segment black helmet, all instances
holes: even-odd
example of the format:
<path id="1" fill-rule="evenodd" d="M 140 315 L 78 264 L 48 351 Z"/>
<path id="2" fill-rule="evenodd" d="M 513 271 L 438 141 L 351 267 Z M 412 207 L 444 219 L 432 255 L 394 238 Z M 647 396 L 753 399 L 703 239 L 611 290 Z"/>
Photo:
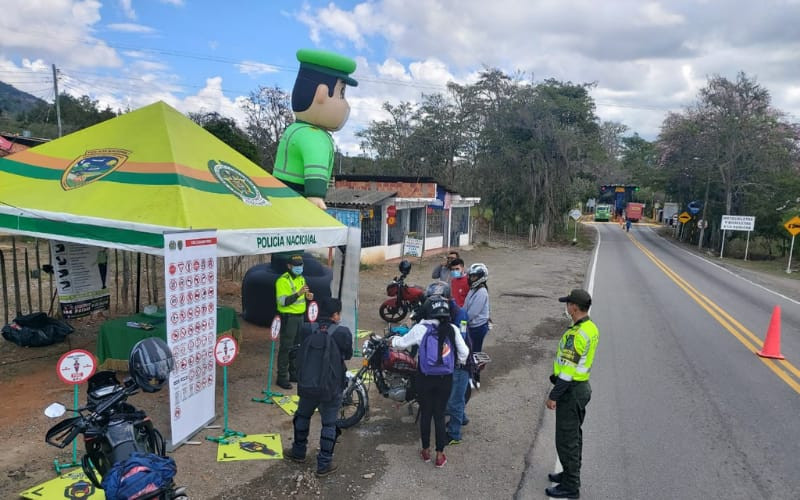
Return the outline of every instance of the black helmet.
<path id="1" fill-rule="evenodd" d="M 439 280 L 433 282 L 429 284 L 425 292 L 425 298 L 437 295 L 450 299 L 451 297 L 451 289 L 449 284 L 443 281 Z"/>
<path id="2" fill-rule="evenodd" d="M 487 281 L 488 277 L 488 269 L 485 264 L 481 263 L 473 263 L 469 268 L 467 272 L 468 278 L 474 278 L 469 280 L 471 288 L 476 288 Z"/>
<path id="3" fill-rule="evenodd" d="M 449 320 L 450 316 L 450 307 L 448 299 L 440 295 L 434 295 L 427 298 L 424 303 L 422 309 L 422 317 L 426 319 L 445 319 Z"/>
<path id="4" fill-rule="evenodd" d="M 174 369 L 174 362 L 172 354 L 165 341 L 159 338 L 151 337 L 139 341 L 132 349 L 129 360 L 129 372 L 136 385 L 146 392 L 154 392 L 159 391 L 169 377 L 170 372 Z"/>
<path id="5" fill-rule="evenodd" d="M 402 274 L 406 274 L 410 273 L 411 267 L 411 263 L 407 260 L 403 259 L 399 264 L 399 270 Z"/>

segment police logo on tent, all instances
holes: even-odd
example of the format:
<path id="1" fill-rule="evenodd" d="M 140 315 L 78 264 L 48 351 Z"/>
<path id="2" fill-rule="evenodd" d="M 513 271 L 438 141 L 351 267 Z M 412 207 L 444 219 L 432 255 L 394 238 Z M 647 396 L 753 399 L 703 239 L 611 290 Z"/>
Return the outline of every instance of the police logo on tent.
<path id="1" fill-rule="evenodd" d="M 121 167 L 128 160 L 129 151 L 118 149 L 102 149 L 100 150 L 91 150 L 74 160 L 65 170 L 61 179 L 61 185 L 64 190 L 69 190 L 81 187 L 96 181 L 110 174 Z"/>
<path id="2" fill-rule="evenodd" d="M 231 192 L 239 198 L 246 204 L 253 206 L 263 206 L 271 204 L 262 195 L 257 186 L 248 176 L 233 166 L 222 161 L 210 160 L 208 163 L 209 169 L 217 180 Z"/>

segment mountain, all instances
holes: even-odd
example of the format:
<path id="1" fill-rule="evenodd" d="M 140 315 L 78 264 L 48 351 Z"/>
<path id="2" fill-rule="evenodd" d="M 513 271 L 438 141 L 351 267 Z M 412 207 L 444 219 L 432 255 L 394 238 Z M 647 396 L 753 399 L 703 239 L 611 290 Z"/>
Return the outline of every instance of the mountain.
<path id="1" fill-rule="evenodd" d="M 12 86 L 0 81 L 0 113 L 5 114 L 9 114 L 13 116 L 22 111 L 28 111 L 39 104 L 43 104 L 46 102 L 35 96 L 19 90 Z"/>

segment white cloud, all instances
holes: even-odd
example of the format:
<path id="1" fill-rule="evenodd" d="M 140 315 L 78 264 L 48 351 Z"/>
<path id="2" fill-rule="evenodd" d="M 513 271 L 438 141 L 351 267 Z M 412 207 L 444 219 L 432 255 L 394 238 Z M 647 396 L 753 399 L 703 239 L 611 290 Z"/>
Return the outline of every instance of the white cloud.
<path id="1" fill-rule="evenodd" d="M 685 20 L 683 15 L 668 12 L 658 3 L 652 1 L 641 6 L 639 10 L 641 18 L 645 25 L 666 26 L 678 24 L 682 24 Z"/>
<path id="2" fill-rule="evenodd" d="M 113 23 L 108 25 L 108 28 L 113 31 L 117 31 L 121 32 L 132 33 L 147 34 L 154 33 L 157 31 L 153 28 L 148 26 L 134 23 Z"/>
<path id="3" fill-rule="evenodd" d="M 251 76 L 256 76 L 271 73 L 277 72 L 279 70 L 275 66 L 255 61 L 243 61 L 236 65 L 240 72 Z"/>
<path id="4" fill-rule="evenodd" d="M 136 19 L 136 13 L 132 6 L 132 0 L 119 0 L 120 7 L 125 15 L 128 19 Z"/>

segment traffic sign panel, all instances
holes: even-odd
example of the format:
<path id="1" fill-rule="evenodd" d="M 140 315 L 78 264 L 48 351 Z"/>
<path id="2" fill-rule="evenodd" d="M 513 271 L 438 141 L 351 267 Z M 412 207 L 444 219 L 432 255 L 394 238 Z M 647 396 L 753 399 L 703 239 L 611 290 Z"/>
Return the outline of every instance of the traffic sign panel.
<path id="1" fill-rule="evenodd" d="M 691 220 L 692 216 L 688 213 L 684 211 L 684 212 L 679 215 L 678 219 L 681 223 L 685 223 Z"/>
<path id="2" fill-rule="evenodd" d="M 784 227 L 794 236 L 800 234 L 800 216 L 795 216 L 784 224 Z"/>

